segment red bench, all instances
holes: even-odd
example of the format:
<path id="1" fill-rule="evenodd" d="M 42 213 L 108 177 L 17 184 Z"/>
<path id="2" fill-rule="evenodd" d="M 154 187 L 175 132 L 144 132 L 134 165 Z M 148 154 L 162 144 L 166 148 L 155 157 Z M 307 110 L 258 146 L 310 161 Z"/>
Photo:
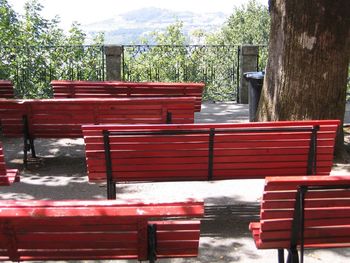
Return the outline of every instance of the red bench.
<path id="1" fill-rule="evenodd" d="M 12 82 L 7 80 L 0 80 L 0 98 L 14 98 L 14 90 Z"/>
<path id="2" fill-rule="evenodd" d="M 20 180 L 19 174 L 17 169 L 7 169 L 5 163 L 3 149 L 1 141 L 0 144 L 0 186 L 6 186 L 10 185 L 15 182 L 19 182 Z"/>
<path id="3" fill-rule="evenodd" d="M 200 231 L 200 221 L 191 218 L 203 216 L 203 202 L 191 201 L 180 203 L 170 203 L 148 204 L 133 202 L 122 203 L 118 201 L 104 200 L 84 201 L 80 200 L 50 201 L 31 200 L 11 201 L 0 201 L 0 260 L 22 261 L 55 260 L 91 260 L 126 259 L 149 260 L 149 262 L 155 262 L 157 258 L 173 258 L 194 257 L 198 256 L 198 250 Z"/>
<path id="4" fill-rule="evenodd" d="M 51 82 L 52 89 L 53 87 L 54 98 L 116 98 L 139 97 L 195 97 L 196 101 L 195 106 L 196 112 L 201 110 L 202 95 L 205 83 L 170 83 L 148 82 L 134 82 L 112 81 L 79 81 L 59 80 L 55 80 Z"/>
<path id="5" fill-rule="evenodd" d="M 220 124 L 190 124 L 168 125 L 95 125 L 82 126 L 85 144 L 88 176 L 90 182 L 96 182 L 107 181 L 107 198 L 115 198 L 116 182 L 214 180 L 263 178 L 274 175 L 284 175 L 329 174 L 332 166 L 335 136 L 340 123 L 337 119 L 328 121 L 269 122 L 263 123 Z"/>
<path id="6" fill-rule="evenodd" d="M 350 230 L 349 226 L 350 218 L 350 176 L 311 176 L 307 177 L 293 176 L 288 177 L 267 177 L 261 204 L 260 221 L 251 223 L 249 227 L 253 235 L 256 246 L 260 249 L 278 249 L 278 262 L 284 263 L 284 248 L 289 251 L 287 262 L 292 263 L 303 262 L 304 248 L 318 248 L 350 247 Z M 298 246 L 300 249 L 300 262 L 298 256 Z"/>
<path id="7" fill-rule="evenodd" d="M 130 98 L 128 99 L 54 99 L 32 100 L 4 100 L 0 101 L 0 116 L 2 127 L 3 135 L 9 137 L 22 137 L 24 129 L 25 152 L 24 161 L 26 163 L 26 154 L 29 147 L 32 151 L 32 154 L 35 158 L 34 141 L 35 138 L 82 138 L 81 124 L 137 124 L 144 123 L 150 124 L 161 123 L 193 123 L 194 119 L 194 98 Z"/>

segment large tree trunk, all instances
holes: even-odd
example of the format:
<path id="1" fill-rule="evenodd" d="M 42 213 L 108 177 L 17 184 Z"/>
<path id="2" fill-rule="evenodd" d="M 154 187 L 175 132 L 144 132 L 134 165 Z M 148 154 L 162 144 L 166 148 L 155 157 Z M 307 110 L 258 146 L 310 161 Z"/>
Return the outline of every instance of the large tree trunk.
<path id="1" fill-rule="evenodd" d="M 290 120 L 315 119 L 338 119 L 343 120 L 345 111 L 346 89 L 350 51 L 350 0 L 270 0 L 269 5 L 271 16 L 271 25 L 269 49 L 269 55 L 264 84 L 257 115 L 259 121 Z M 337 149 L 345 140 L 340 132 L 337 141 Z"/>

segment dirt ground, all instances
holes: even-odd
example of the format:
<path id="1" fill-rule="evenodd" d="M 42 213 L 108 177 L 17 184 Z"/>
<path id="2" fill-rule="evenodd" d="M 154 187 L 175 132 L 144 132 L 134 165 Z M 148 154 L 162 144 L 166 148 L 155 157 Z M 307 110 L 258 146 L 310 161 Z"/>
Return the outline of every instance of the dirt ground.
<path id="1" fill-rule="evenodd" d="M 203 199 L 205 203 L 205 216 L 202 221 L 199 258 L 181 259 L 159 260 L 160 263 L 197 262 L 207 263 L 220 262 L 277 262 L 277 251 L 271 250 L 257 250 L 248 228 L 248 223 L 259 220 L 259 201 L 262 193 L 264 180 L 229 180 L 227 181 L 203 182 L 185 182 L 130 184 L 121 184 L 117 186 L 117 198 L 152 201 L 162 201 L 183 200 L 187 198 L 194 198 Z M 21 172 L 21 182 L 8 187 L 0 187 L 0 199 L 32 199 L 51 200 L 74 199 L 106 199 L 106 189 L 104 185 L 89 184 L 87 180 L 83 139 L 74 140 L 68 139 L 55 140 L 51 139 L 39 139 L 34 142 L 40 160 L 29 164 L 28 169 L 23 169 L 22 155 L 22 139 L 0 138 L 3 142 L 7 164 L 9 168 L 18 168 Z M 202 113 L 196 114 L 196 122 L 239 122 L 248 120 L 248 106 L 227 103 L 217 104 L 208 104 L 203 105 Z M 350 249 L 325 249 L 323 250 L 307 250 L 305 254 L 305 262 L 309 263 L 324 262 L 346 262 L 350 256 Z M 350 165 L 344 164 L 335 164 L 331 174 L 350 174 Z M 120 262 L 138 262 L 134 261 L 121 260 Z"/>

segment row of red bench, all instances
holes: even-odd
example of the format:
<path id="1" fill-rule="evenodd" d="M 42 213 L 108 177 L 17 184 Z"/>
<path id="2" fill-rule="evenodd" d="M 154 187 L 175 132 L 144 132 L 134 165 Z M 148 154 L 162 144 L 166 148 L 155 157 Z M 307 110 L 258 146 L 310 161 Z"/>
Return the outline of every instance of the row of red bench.
<path id="1" fill-rule="evenodd" d="M 90 182 L 107 181 L 107 196 L 111 199 L 116 198 L 116 183 L 141 182 L 188 181 L 266 178 L 266 184 L 261 206 L 260 222 L 251 224 L 250 228 L 258 248 L 267 249 L 277 249 L 279 262 L 284 262 L 284 249 L 289 250 L 287 262 L 299 263 L 297 247 L 301 249 L 300 261 L 302 262 L 304 248 L 348 247 L 350 242 L 349 219 L 347 212 L 350 208 L 350 176 L 337 177 L 329 176 L 333 162 L 334 143 L 340 121 L 307 121 L 225 124 L 140 125 L 94 125 L 82 126 L 86 150 L 87 169 Z M 303 206 L 299 207 L 300 201 L 303 200 Z"/>
<path id="2" fill-rule="evenodd" d="M 108 187 L 109 198 L 115 198 L 114 185 L 118 182 L 141 181 L 214 180 L 244 178 L 264 178 L 268 175 L 276 175 L 266 179 L 265 191 L 262 202 L 260 223 L 252 223 L 250 227 L 258 248 L 274 248 L 279 250 L 279 262 L 284 262 L 283 249 L 288 249 L 290 262 L 298 262 L 297 246 L 314 248 L 347 246 L 349 239 L 347 228 L 348 218 L 346 212 L 350 203 L 349 177 L 338 177 L 328 176 L 332 165 L 334 141 L 339 121 L 304 121 L 298 122 L 254 123 L 236 124 L 193 124 L 171 125 L 92 125 L 83 127 L 89 177 L 90 181 L 112 180 Z M 53 253 L 52 258 L 68 259 L 70 255 L 62 255 Z M 297 208 L 300 198 L 304 198 L 306 206 Z M 79 258 L 90 258 L 83 253 L 75 251 Z M 50 246 L 60 249 L 60 245 L 50 240 Z M 48 214 L 46 221 L 55 220 L 55 216 Z M 27 259 L 43 259 L 43 255 L 36 257 L 32 256 Z M 84 225 L 83 229 L 89 232 L 91 228 Z M 55 207 L 54 203 L 49 203 L 46 207 Z M 43 243 L 32 249 L 43 248 Z M 75 209 L 71 208 L 69 213 L 75 213 Z M 298 218 L 304 213 L 303 221 Z M 63 204 L 63 206 L 69 206 L 69 201 Z M 184 251 L 186 244 L 179 250 Z M 300 197 L 299 192 L 303 193 L 304 197 Z M 301 191 L 305 186 L 310 188 Z M 67 227 L 69 232 L 75 231 Z M 19 258 L 17 254 L 11 258 Z M 30 208 L 33 204 L 27 204 Z M 81 203 L 77 207 L 82 208 Z M 78 234 L 77 240 L 81 240 Z M 23 254 L 22 259 L 27 258 Z M 101 171 L 95 172 L 102 167 Z M 92 250 L 96 250 L 95 245 Z"/>
<path id="3" fill-rule="evenodd" d="M 114 201 L 34 201 L 0 201 L 0 260 L 24 261 L 29 260 L 126 259 L 148 260 L 155 263 L 156 258 L 193 257 L 198 255 L 200 221 L 192 217 L 203 217 L 203 202 L 191 201 L 180 203 L 166 203 L 148 204 L 132 201 L 125 203 Z M 62 87 L 55 87 L 55 100 L 0 100 L 0 117 L 3 135 L 9 137 L 24 137 L 24 164 L 27 160 L 27 150 L 31 149 L 33 157 L 35 157 L 34 138 L 77 138 L 82 137 L 81 125 L 85 124 L 140 123 L 144 124 L 167 123 L 193 123 L 195 110 L 200 110 L 202 88 L 203 84 L 197 84 L 192 89 L 191 85 L 156 83 L 122 86 L 118 83 L 112 88 L 110 81 L 103 84 L 95 82 L 99 89 L 98 92 L 103 91 L 106 95 L 97 94 L 91 84 L 88 89 L 90 96 L 85 94 L 84 87 L 79 86 L 73 91 L 72 84 L 81 84 L 86 82 L 69 82 L 68 88 L 71 94 L 62 95 Z M 4 161 L 0 162 L 0 184 L 6 185 L 19 180 L 17 170 L 6 170 Z M 9 84 L 8 89 L 13 88 Z"/>
<path id="4" fill-rule="evenodd" d="M 95 111 L 90 111 L 79 103 L 87 99 L 70 99 L 70 104 L 80 104 L 65 111 L 68 100 L 30 101 L 12 101 L 2 102 L 7 112 L 0 113 L 5 136 L 20 134 L 20 129 L 25 128 L 25 149 L 37 137 L 52 138 L 84 135 L 89 181 L 94 182 L 107 181 L 107 195 L 111 200 L 116 197 L 116 183 L 142 181 L 168 181 L 266 178 L 266 185 L 261 207 L 260 222 L 252 223 L 250 228 L 258 248 L 278 249 L 279 262 L 284 262 L 283 248 L 289 250 L 287 262 L 299 262 L 297 248 L 301 248 L 302 259 L 304 247 L 318 248 L 327 247 L 346 247 L 349 243 L 347 211 L 349 207 L 350 196 L 348 192 L 350 177 L 329 177 L 333 158 L 334 142 L 340 121 L 269 122 L 265 123 L 231 124 L 183 124 L 183 119 L 175 125 L 164 125 L 155 123 L 170 123 L 163 120 L 151 124 L 131 125 L 113 125 L 117 120 L 107 117 L 110 121 L 103 122 L 98 119 L 89 119 L 85 124 L 83 116 L 100 116 L 114 108 Z M 125 222 L 120 213 L 117 217 L 112 200 L 102 203 L 89 203 L 85 209 L 84 201 L 42 202 L 25 201 L 18 203 L 4 202 L 0 204 L 4 212 L 0 222 L 4 226 L 0 240 L 0 245 L 5 248 L 0 254 L 6 260 L 85 259 L 107 259 L 128 258 L 147 259 L 154 263 L 156 257 L 179 257 L 196 255 L 198 249 L 199 223 L 164 221 L 164 214 L 156 213 L 151 216 L 160 219 L 156 224 L 140 218 L 140 214 L 128 214 L 127 222 L 132 218 L 137 219 L 136 226 L 122 226 L 136 233 L 136 237 L 122 234 L 125 239 L 134 241 L 118 243 L 113 233 L 122 231 L 118 226 L 108 227 L 110 220 Z M 196 202 L 198 213 L 192 214 L 189 204 L 180 204 L 183 217 L 202 216 L 203 204 Z M 63 110 L 66 116 L 80 116 L 78 121 L 65 125 L 66 118 L 55 116 Z M 144 212 L 137 204 L 130 204 L 117 211 L 127 214 L 130 208 Z M 100 238 L 104 241 L 92 245 L 84 240 Z M 37 241 L 28 247 L 22 245 L 33 238 Z M 167 235 L 170 239 L 162 239 L 165 229 L 173 231 Z M 56 235 L 62 235 L 57 243 L 53 240 Z M 29 227 L 35 231 L 24 235 Z M 153 211 L 157 205 L 153 204 L 148 208 Z M 97 218 L 103 222 L 95 227 Z M 49 237 L 44 240 L 37 232 Z M 175 237 L 181 240 L 171 244 Z M 73 238 L 72 245 L 65 242 Z M 83 223 L 76 226 L 75 221 Z M 18 108 L 24 109 L 24 115 Z M 179 254 L 173 252 L 174 247 Z"/>

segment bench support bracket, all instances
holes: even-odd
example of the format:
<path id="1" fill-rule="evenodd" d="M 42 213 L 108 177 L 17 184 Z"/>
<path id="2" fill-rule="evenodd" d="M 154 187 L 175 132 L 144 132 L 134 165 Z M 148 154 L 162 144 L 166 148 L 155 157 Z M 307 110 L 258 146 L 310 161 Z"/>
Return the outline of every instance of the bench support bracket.
<path id="1" fill-rule="evenodd" d="M 111 157 L 110 146 L 109 135 L 109 131 L 105 130 L 103 130 L 104 145 L 105 153 L 106 168 L 107 180 L 107 199 L 116 199 L 116 185 L 114 181 L 113 180 L 113 175 Z"/>

